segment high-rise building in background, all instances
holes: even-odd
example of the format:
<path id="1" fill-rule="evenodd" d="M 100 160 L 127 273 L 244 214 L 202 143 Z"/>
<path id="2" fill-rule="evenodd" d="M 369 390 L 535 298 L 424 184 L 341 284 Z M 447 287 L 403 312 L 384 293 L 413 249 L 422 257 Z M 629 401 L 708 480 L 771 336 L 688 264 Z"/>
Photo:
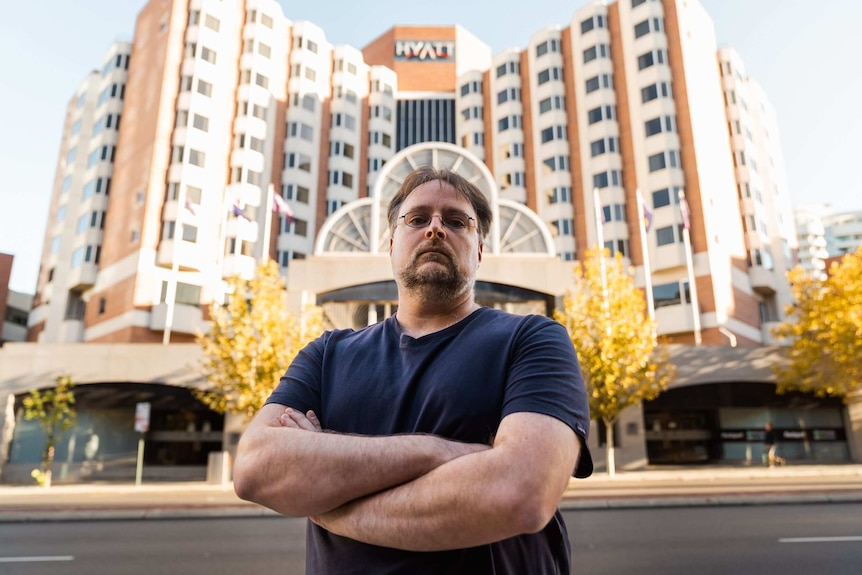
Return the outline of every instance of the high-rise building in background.
<path id="1" fill-rule="evenodd" d="M 795 262 L 796 236 L 775 117 L 767 99 L 733 50 L 717 51 L 713 23 L 696 0 L 630 0 L 579 7 L 568 24 L 536 31 L 525 48 L 495 53 L 461 26 L 395 26 L 361 49 L 331 43 L 316 24 L 289 21 L 275 0 L 238 2 L 162 0 L 147 2 L 137 18 L 133 42 L 112 45 L 100 70 L 88 75 L 68 106 L 29 338 L 41 342 L 189 342 L 205 317 L 206 304 L 223 298 L 225 276 L 250 273 L 260 257 L 273 256 L 293 286 L 302 262 L 328 250 L 320 232 L 332 233 L 333 222 L 360 213 L 351 207 L 379 201 L 384 177 L 398 181 L 393 159 L 410 163 L 432 158 L 433 141 L 458 148 L 464 157 L 452 161 L 487 171 L 495 200 L 508 214 L 495 241 L 513 253 L 514 220 L 538 222 L 530 233 L 547 238 L 548 250 L 564 263 L 579 260 L 598 240 L 635 267 L 636 283 L 652 292 L 659 332 L 674 342 L 755 345 L 769 342 L 768 327 L 781 318 L 790 296 L 784 274 Z M 359 226 L 341 244 L 373 244 Z M 391 301 L 371 286 L 366 290 L 365 305 Z M 505 302 L 506 289 L 498 289 L 488 301 Z M 319 303 L 327 289 L 318 282 L 313 294 Z M 417 145 L 428 153 L 410 155 Z"/>
<path id="2" fill-rule="evenodd" d="M 824 216 L 825 233 L 829 257 L 840 256 L 856 252 L 862 244 L 862 211 L 853 211 L 849 212 L 837 212 Z"/>

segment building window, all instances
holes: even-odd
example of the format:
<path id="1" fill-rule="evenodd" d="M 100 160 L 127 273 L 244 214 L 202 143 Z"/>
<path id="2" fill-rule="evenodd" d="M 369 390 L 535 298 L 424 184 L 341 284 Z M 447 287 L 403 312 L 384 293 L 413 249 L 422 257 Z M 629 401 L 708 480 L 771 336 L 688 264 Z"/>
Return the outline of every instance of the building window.
<path id="1" fill-rule="evenodd" d="M 540 57 L 550 52 L 559 52 L 559 41 L 556 39 L 550 39 L 537 45 L 536 50 L 536 58 Z"/>
<path id="2" fill-rule="evenodd" d="M 558 80 L 562 80 L 562 68 L 558 67 L 551 67 L 541 71 L 538 75 L 538 86 L 548 82 L 552 80 L 556 81 Z"/>
<path id="3" fill-rule="evenodd" d="M 565 140 L 566 136 L 565 132 L 567 127 L 563 125 L 557 125 L 546 128 L 541 131 L 541 139 L 542 143 L 546 143 L 555 140 Z"/>
<path id="4" fill-rule="evenodd" d="M 645 103 L 654 99 L 660 98 L 666 98 L 670 97 L 670 86 L 668 82 L 659 82 L 645 87 L 641 89 L 642 103 Z"/>
<path id="5" fill-rule="evenodd" d="M 672 187 L 670 188 L 664 188 L 652 192 L 652 196 L 653 208 L 658 208 L 667 206 L 672 204 L 676 205 L 679 201 L 679 193 L 681 189 L 680 187 Z"/>
<path id="6" fill-rule="evenodd" d="M 597 14 L 581 22 L 581 33 L 584 34 L 596 28 L 605 28 L 605 19 L 604 15 Z"/>
<path id="7" fill-rule="evenodd" d="M 540 114 L 543 114 L 554 109 L 565 109 L 565 100 L 564 96 L 557 95 L 546 98 L 540 101 L 539 106 Z"/>
<path id="8" fill-rule="evenodd" d="M 515 75 L 520 74 L 520 67 L 519 62 L 513 61 L 499 65 L 496 70 L 496 74 L 497 78 L 509 74 L 513 74 Z"/>
<path id="9" fill-rule="evenodd" d="M 691 303 L 691 299 L 690 295 L 688 282 L 679 282 L 675 282 L 653 286 L 653 298 L 655 308 L 681 304 L 683 295 L 685 298 L 685 303 Z"/>
<path id="10" fill-rule="evenodd" d="M 571 203 L 571 187 L 567 186 L 556 186 L 548 192 L 548 204 L 563 203 Z"/>
<path id="11" fill-rule="evenodd" d="M 608 137 L 592 142 L 590 146 L 591 150 L 591 155 L 594 157 L 609 152 L 617 152 L 619 149 L 619 138 L 615 137 Z"/>
<path id="12" fill-rule="evenodd" d="M 607 58 L 609 53 L 609 46 L 606 44 L 598 44 L 584 50 L 583 55 L 584 63 L 587 63 L 598 58 Z"/>
<path id="13" fill-rule="evenodd" d="M 638 69 L 641 70 L 652 66 L 656 64 L 664 64 L 667 60 L 666 50 L 662 49 L 657 49 L 638 56 Z"/>
<path id="14" fill-rule="evenodd" d="M 619 186 L 622 180 L 621 171 L 619 170 L 607 170 L 609 171 L 594 174 L 593 179 L 593 187 L 598 188 L 604 188 L 610 186 Z"/>

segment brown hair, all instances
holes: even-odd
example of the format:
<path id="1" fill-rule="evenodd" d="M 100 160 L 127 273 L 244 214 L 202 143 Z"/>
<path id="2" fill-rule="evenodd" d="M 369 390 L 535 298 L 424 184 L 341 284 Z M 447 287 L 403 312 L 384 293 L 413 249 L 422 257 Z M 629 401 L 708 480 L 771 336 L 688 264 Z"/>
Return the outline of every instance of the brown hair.
<path id="1" fill-rule="evenodd" d="M 477 217 L 477 228 L 481 238 L 484 239 L 490 229 L 492 218 L 492 212 L 489 202 L 479 188 L 460 175 L 445 168 L 438 168 L 431 166 L 422 166 L 411 172 L 404 180 L 400 188 L 390 201 L 387 213 L 390 231 L 396 227 L 399 209 L 405 200 L 417 187 L 432 181 L 439 180 L 450 185 L 472 205 Z"/>

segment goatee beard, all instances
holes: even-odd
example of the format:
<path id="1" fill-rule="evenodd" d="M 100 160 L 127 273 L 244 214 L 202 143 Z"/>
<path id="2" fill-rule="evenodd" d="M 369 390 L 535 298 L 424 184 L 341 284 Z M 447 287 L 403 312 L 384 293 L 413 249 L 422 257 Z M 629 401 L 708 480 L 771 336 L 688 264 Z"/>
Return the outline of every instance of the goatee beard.
<path id="1" fill-rule="evenodd" d="M 470 288 L 470 280 L 463 275 L 451 259 L 446 262 L 438 262 L 442 266 L 435 266 L 429 269 L 420 270 L 416 259 L 398 271 L 402 287 L 421 294 L 426 300 L 439 301 L 450 301 L 460 296 Z"/>

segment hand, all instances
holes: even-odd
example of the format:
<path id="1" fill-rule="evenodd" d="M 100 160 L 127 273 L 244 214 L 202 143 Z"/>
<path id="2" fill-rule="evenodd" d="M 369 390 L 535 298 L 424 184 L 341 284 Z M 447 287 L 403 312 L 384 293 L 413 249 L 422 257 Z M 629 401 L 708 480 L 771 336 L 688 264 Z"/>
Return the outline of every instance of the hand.
<path id="1" fill-rule="evenodd" d="M 292 408 L 288 407 L 279 418 L 282 426 L 298 429 L 321 432 L 323 430 L 319 420 L 313 410 L 310 410 L 304 414 Z"/>

